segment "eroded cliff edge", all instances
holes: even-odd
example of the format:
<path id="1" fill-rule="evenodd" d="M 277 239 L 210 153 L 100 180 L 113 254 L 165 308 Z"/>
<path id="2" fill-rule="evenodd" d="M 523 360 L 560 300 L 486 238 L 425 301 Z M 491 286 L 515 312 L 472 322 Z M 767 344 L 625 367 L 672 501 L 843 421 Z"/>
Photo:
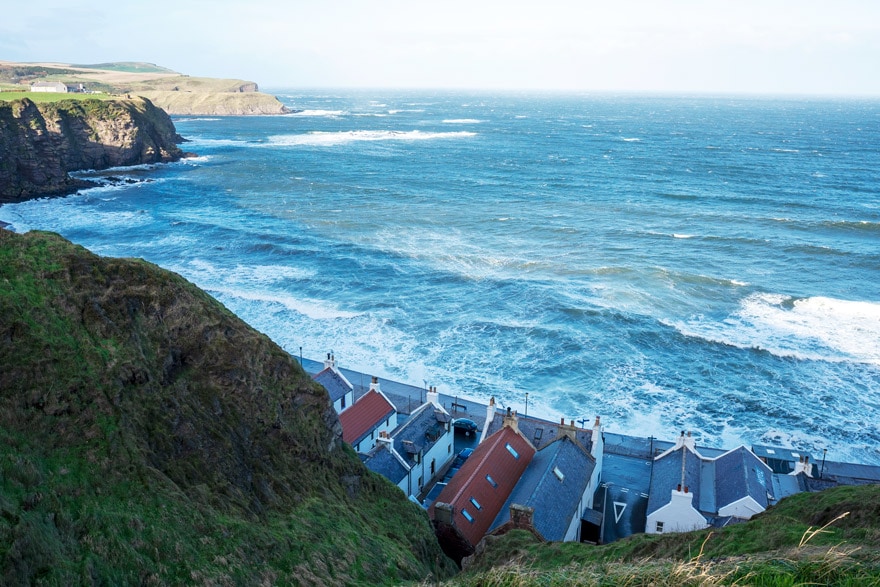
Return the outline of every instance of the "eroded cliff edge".
<path id="1" fill-rule="evenodd" d="M 71 178 L 68 172 L 87 169 L 105 169 L 110 167 L 175 161 L 186 155 L 177 145 L 184 140 L 178 135 L 168 114 L 143 97 L 121 100 L 65 100 L 53 103 L 37 104 L 26 98 L 0 103 L 0 203 L 18 202 L 35 197 L 69 193 L 83 186 L 84 182 Z"/>

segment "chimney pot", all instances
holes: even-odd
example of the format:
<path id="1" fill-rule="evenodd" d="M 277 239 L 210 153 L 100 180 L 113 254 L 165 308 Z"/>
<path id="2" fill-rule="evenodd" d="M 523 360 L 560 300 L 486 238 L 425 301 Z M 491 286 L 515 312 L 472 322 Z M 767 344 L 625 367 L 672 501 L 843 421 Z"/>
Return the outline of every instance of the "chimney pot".
<path id="1" fill-rule="evenodd" d="M 575 423 L 574 419 L 571 419 L 570 421 L 570 425 L 573 429 Z"/>
<path id="2" fill-rule="evenodd" d="M 679 484 L 677 486 L 677 491 L 680 492 L 681 492 L 682 488 L 682 486 L 683 485 Z"/>
<path id="3" fill-rule="evenodd" d="M 689 490 L 688 486 L 685 486 L 684 489 L 684 493 L 687 494 Z"/>

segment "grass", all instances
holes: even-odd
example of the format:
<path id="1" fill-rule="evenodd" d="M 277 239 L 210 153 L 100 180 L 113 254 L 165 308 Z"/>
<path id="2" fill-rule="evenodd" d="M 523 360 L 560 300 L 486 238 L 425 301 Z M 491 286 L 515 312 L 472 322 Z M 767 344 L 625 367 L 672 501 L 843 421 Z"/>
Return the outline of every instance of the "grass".
<path id="1" fill-rule="evenodd" d="M 27 98 L 35 103 L 55 103 L 67 100 L 74 100 L 78 101 L 85 100 L 98 100 L 105 101 L 119 98 L 104 93 L 98 94 L 72 93 L 40 92 L 28 92 L 4 92 L 0 93 L 0 100 L 6 101 L 10 101 Z"/>
<path id="2" fill-rule="evenodd" d="M 636 535 L 621 541 L 599 547 L 572 543 L 538 544 L 527 532 L 516 532 L 488 541 L 485 552 L 447 585 L 466 586 L 573 585 L 597 586 L 612 585 L 640 586 L 645 585 L 764 585 L 768 586 L 825 585 L 880 586 L 880 485 L 859 487 L 841 487 L 817 494 L 796 494 L 746 523 L 715 530 L 659 536 Z"/>
<path id="3" fill-rule="evenodd" d="M 425 512 L 386 480 L 366 470 L 352 450 L 334 439 L 332 410 L 325 392 L 302 372 L 297 362 L 214 300 L 178 276 L 139 260 L 102 259 L 54 234 L 34 232 L 21 235 L 0 230 L 0 584 L 74 585 L 79 584 L 392 584 L 428 576 L 447 577 L 455 566 L 441 554 Z"/>

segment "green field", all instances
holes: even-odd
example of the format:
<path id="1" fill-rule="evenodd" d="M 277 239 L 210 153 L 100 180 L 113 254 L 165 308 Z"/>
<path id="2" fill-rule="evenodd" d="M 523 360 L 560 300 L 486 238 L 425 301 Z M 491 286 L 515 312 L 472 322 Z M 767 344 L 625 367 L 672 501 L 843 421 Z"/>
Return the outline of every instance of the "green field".
<path id="1" fill-rule="evenodd" d="M 113 99 L 112 95 L 104 93 L 96 94 L 72 93 L 35 92 L 4 91 L 0 93 L 0 100 L 5 101 L 10 101 L 27 98 L 36 103 L 49 103 L 58 102 L 64 100 L 84 100 L 89 99 L 106 100 Z"/>

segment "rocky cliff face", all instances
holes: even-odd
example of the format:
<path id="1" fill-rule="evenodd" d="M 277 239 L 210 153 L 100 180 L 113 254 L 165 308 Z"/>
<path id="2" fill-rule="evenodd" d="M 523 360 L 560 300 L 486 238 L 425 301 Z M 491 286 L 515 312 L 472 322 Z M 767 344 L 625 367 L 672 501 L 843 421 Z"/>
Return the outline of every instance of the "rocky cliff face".
<path id="1" fill-rule="evenodd" d="M 185 154 L 176 144 L 182 141 L 168 115 L 145 99 L 101 101 L 97 100 L 68 100 L 38 105 L 25 98 L 10 102 L 0 102 L 0 203 L 20 201 L 37 196 L 68 193 L 84 185 L 68 175 L 70 171 L 178 160 Z"/>
<path id="2" fill-rule="evenodd" d="M 324 389 L 312 380 L 288 354 L 187 281 L 144 261 L 100 258 L 54 234 L 32 232 L 22 235 L 0 229 L 0 584 L 230 584 L 371 585 L 443 577 L 455 567 L 440 552 L 425 512 L 387 481 L 366 470 L 349 446 L 343 445 L 337 416 Z"/>

